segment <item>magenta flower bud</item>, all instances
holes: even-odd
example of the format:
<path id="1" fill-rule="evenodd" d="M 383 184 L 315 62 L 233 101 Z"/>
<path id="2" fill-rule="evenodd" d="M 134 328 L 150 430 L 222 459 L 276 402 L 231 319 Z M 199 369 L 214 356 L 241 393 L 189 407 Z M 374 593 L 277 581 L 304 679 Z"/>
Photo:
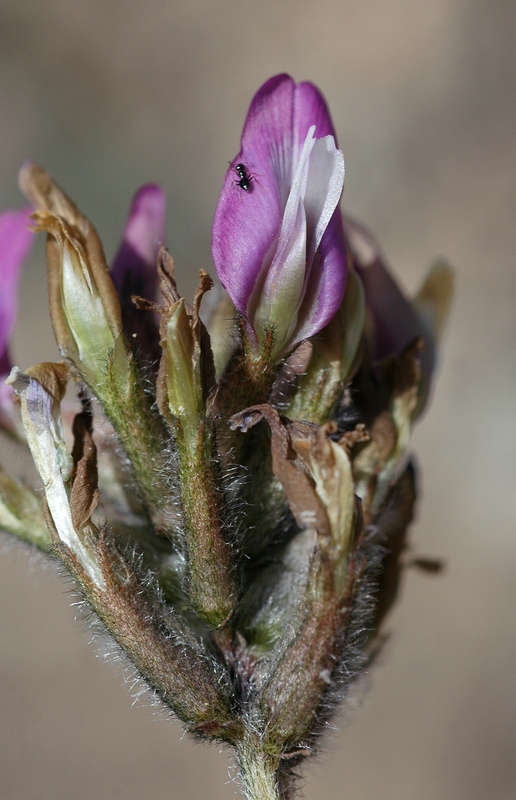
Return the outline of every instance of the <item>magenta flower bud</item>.
<path id="1" fill-rule="evenodd" d="M 285 74 L 272 78 L 263 85 L 252 100 L 242 134 L 241 149 L 228 170 L 215 214 L 212 241 L 212 253 L 219 277 L 235 306 L 246 322 L 252 345 L 259 351 L 269 333 L 273 335 L 272 359 L 278 359 L 300 342 L 316 334 L 333 318 L 341 303 L 346 283 L 347 259 L 341 220 L 338 208 L 344 181 L 344 158 L 338 147 L 330 116 L 322 94 L 310 83 L 297 84 Z"/>
<path id="2" fill-rule="evenodd" d="M 350 218 L 344 217 L 344 227 L 349 250 L 355 267 L 363 283 L 366 305 L 373 325 L 371 345 L 373 359 L 380 361 L 391 356 L 399 356 L 415 338 L 422 338 L 424 345 L 420 358 L 424 379 L 429 384 L 436 366 L 437 348 L 449 311 L 453 288 L 453 279 L 450 267 L 443 261 L 436 262 L 430 270 L 418 294 L 409 300 L 391 274 L 385 258 L 373 236 L 362 226 Z"/>
<path id="3" fill-rule="evenodd" d="M 10 336 L 16 319 L 18 282 L 21 268 L 29 254 L 34 240 L 34 234 L 29 230 L 31 207 L 26 207 L 16 211 L 7 211 L 0 214 L 0 376 L 8 374 L 12 366 L 9 358 L 8 347 Z"/>
<path id="4" fill-rule="evenodd" d="M 127 337 L 134 342 L 142 355 L 152 362 L 158 362 L 160 355 L 158 323 L 151 311 L 137 309 L 131 299 L 134 294 L 155 301 L 157 286 L 157 254 L 165 235 L 166 198 L 162 188 L 154 184 L 147 184 L 139 189 L 132 201 L 120 246 L 115 256 L 111 269 L 111 275 L 121 304 L 123 327 Z"/>
<path id="5" fill-rule="evenodd" d="M 6 211 L 0 214 L 0 428 L 13 431 L 16 427 L 13 403 L 13 387 L 4 384 L 12 366 L 9 354 L 9 341 L 16 318 L 17 310 L 17 294 L 20 271 L 33 246 L 34 234 L 29 230 L 31 207 L 24 207 L 23 209 Z"/>

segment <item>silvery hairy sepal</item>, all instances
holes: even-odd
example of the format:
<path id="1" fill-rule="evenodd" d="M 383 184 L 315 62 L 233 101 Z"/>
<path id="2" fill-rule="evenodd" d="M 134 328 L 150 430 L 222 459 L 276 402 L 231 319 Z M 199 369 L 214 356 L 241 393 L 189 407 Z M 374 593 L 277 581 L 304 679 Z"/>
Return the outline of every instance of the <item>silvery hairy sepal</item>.
<path id="1" fill-rule="evenodd" d="M 428 400 L 439 340 L 451 299 L 451 274 L 443 261 L 433 267 L 414 301 L 401 292 L 371 234 L 338 210 L 344 179 L 344 161 L 324 98 L 315 86 L 280 75 L 270 79 L 253 98 L 244 127 L 241 150 L 230 163 L 215 214 L 212 243 L 215 266 L 227 295 L 211 305 L 211 322 L 202 310 L 213 281 L 203 269 L 194 298 L 181 295 L 172 258 L 164 246 L 165 195 L 159 186 L 147 184 L 134 196 L 119 248 L 110 268 L 94 226 L 46 172 L 31 161 L 23 166 L 19 182 L 33 209 L 0 214 L 0 363 L 5 375 L 10 369 L 9 340 L 16 313 L 16 280 L 36 230 L 46 233 L 50 315 L 62 362 L 12 369 L 0 403 L 0 427 L 31 452 L 43 486 L 36 491 L 0 469 L 0 527 L 58 559 L 73 576 L 79 590 L 150 690 L 196 737 L 233 746 L 244 793 L 251 800 L 292 799 L 299 765 L 314 754 L 327 720 L 377 648 L 382 624 L 398 593 L 416 494 L 415 472 L 406 455 L 411 429 Z M 69 387 L 76 387 L 77 401 L 70 400 Z"/>

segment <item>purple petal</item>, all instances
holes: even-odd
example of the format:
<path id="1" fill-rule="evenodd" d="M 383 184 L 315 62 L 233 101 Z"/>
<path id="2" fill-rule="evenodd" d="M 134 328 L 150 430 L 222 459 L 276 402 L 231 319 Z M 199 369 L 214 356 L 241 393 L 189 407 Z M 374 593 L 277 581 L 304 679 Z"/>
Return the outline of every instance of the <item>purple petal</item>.
<path id="1" fill-rule="evenodd" d="M 292 344 L 296 344 L 314 335 L 325 327 L 333 318 L 340 307 L 346 286 L 347 268 L 347 253 L 340 209 L 336 208 L 323 236 L 311 270 L 303 304 L 299 316 L 301 323 L 295 334 Z"/>
<path id="2" fill-rule="evenodd" d="M 240 151 L 228 170 L 215 214 L 212 244 L 213 258 L 221 281 L 237 309 L 249 320 L 258 302 L 258 296 L 273 258 L 276 268 L 278 260 L 278 238 L 282 229 L 282 221 L 297 163 L 310 128 L 315 125 L 315 137 L 335 136 L 330 116 L 324 99 L 316 87 L 308 83 L 296 85 L 288 75 L 279 75 L 266 82 L 253 98 L 244 127 Z M 334 315 L 341 302 L 345 285 L 346 261 L 345 248 L 340 221 L 333 214 L 325 235 L 315 234 L 306 244 L 309 250 L 312 240 L 321 244 L 313 265 L 314 275 L 309 274 L 312 264 L 307 264 L 305 280 L 306 294 L 301 306 L 309 317 L 327 321 Z M 245 191 L 239 181 L 236 165 L 242 165 L 250 179 L 249 191 Z M 315 331 L 315 325 L 300 315 L 299 329 Z M 308 290 L 322 290 L 323 296 L 309 295 Z M 328 299 L 331 303 L 327 311 L 322 307 Z M 297 207 L 291 217 L 297 222 Z M 313 256 L 311 252 L 306 254 L 309 262 Z M 272 283 L 278 283 L 276 274 Z M 340 259 L 337 251 L 340 242 Z"/>
<path id="3" fill-rule="evenodd" d="M 32 247 L 34 235 L 28 228 L 32 211 L 31 207 L 25 207 L 18 211 L 7 211 L 0 214 L 0 375 L 6 375 L 12 369 L 8 353 L 9 340 L 16 317 L 17 307 L 17 293 L 20 270 Z"/>
<path id="4" fill-rule="evenodd" d="M 316 161 L 310 167 L 321 176 L 330 171 L 332 177 L 327 181 L 328 189 L 314 187 L 313 191 L 314 197 L 308 202 L 304 200 L 309 214 L 310 206 L 317 224 L 308 256 L 312 259 L 305 290 L 303 305 L 299 314 L 300 323 L 292 343 L 295 344 L 315 334 L 331 321 L 341 304 L 346 284 L 347 270 L 347 255 L 340 211 L 338 207 L 344 176 L 344 160 L 340 151 L 335 151 L 332 137 L 329 135 L 317 142 L 315 151 Z M 324 204 L 320 215 L 318 210 L 324 198 Z"/>
<path id="5" fill-rule="evenodd" d="M 112 264 L 111 275 L 121 303 L 124 331 L 129 339 L 135 342 L 138 348 L 145 358 L 153 362 L 159 358 L 159 337 L 156 321 L 152 312 L 137 310 L 131 299 L 132 295 L 138 295 L 154 301 L 157 289 L 157 258 L 160 245 L 163 241 L 165 233 L 166 200 L 164 191 L 156 184 L 149 184 L 142 187 L 133 198 L 123 236 L 122 242 Z"/>
<path id="6" fill-rule="evenodd" d="M 273 167 L 290 171 L 292 141 L 291 124 L 294 90 L 294 83 L 290 77 L 283 75 L 271 79 L 257 92 L 251 104 L 244 128 L 240 151 L 227 172 L 215 214 L 212 239 L 212 252 L 219 278 L 238 311 L 247 316 L 248 302 L 262 266 L 266 254 L 272 246 L 281 224 L 284 199 L 280 197 Z M 244 165 L 252 179 L 249 192 L 241 191 L 234 167 L 240 163 Z M 288 153 L 283 152 L 282 147 L 287 149 Z"/>
<path id="7" fill-rule="evenodd" d="M 374 239 L 366 229 L 345 216 L 344 221 L 345 233 L 355 266 L 364 286 L 366 305 L 372 317 L 374 331 L 372 345 L 374 359 L 380 360 L 393 355 L 400 355 L 407 346 L 417 337 L 423 337 L 425 345 L 420 357 L 423 372 L 428 380 L 435 366 L 436 354 L 434 338 L 414 306 L 406 297 L 390 273 L 383 255 Z"/>
<path id="8" fill-rule="evenodd" d="M 309 82 L 302 82 L 295 87 L 295 110 L 294 129 L 297 133 L 296 146 L 300 151 L 309 128 L 314 124 L 316 128 L 315 135 L 318 139 L 329 135 L 333 136 L 336 146 L 338 146 L 336 134 L 326 101 L 318 88 Z"/>

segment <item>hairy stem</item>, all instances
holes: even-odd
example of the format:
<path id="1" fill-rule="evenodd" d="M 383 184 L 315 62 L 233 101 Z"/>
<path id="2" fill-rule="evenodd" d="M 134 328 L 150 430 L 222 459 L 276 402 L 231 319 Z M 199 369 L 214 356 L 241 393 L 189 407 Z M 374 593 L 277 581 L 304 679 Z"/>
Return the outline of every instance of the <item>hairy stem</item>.
<path id="1" fill-rule="evenodd" d="M 240 773 L 245 797 L 249 800 L 285 800 L 280 787 L 278 771 L 279 762 L 278 758 L 267 754 L 261 749 L 258 742 L 246 738 L 236 748 L 236 758 Z"/>
<path id="2" fill-rule="evenodd" d="M 233 557 L 228 531 L 223 529 L 222 516 L 223 495 L 218 487 L 214 435 L 206 423 L 202 423 L 193 442 L 187 443 L 181 425 L 177 424 L 177 435 L 180 469 L 180 483 L 189 565 L 189 595 L 193 606 L 202 619 L 212 627 L 217 628 L 224 624 L 232 615 L 237 595 Z"/>
<path id="3" fill-rule="evenodd" d="M 145 391 L 142 379 L 132 358 L 129 369 L 129 390 L 122 395 L 109 373 L 104 387 L 92 387 L 114 428 L 123 449 L 129 458 L 134 477 L 141 493 L 141 498 L 146 507 L 155 529 L 163 533 L 168 533 L 174 540 L 174 518 L 176 514 L 175 508 L 167 506 L 163 499 L 170 496 L 170 481 L 172 477 L 170 467 L 167 461 L 165 446 L 168 437 L 164 424 L 152 408 L 153 400 Z"/>

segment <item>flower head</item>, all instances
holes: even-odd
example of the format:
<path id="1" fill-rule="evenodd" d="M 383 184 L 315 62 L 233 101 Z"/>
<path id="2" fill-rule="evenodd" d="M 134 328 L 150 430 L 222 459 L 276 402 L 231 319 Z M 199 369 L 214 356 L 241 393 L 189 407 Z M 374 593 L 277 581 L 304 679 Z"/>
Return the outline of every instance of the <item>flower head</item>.
<path id="1" fill-rule="evenodd" d="M 362 228 L 339 214 L 345 167 L 324 100 L 315 86 L 280 75 L 268 81 L 253 98 L 244 128 L 240 154 L 231 162 L 215 215 L 213 253 L 219 276 L 235 307 L 227 310 L 228 297 L 219 304 L 210 333 L 200 316 L 201 300 L 213 283 L 203 269 L 192 305 L 178 292 L 172 255 L 157 243 L 162 238 L 165 207 L 162 189 L 148 184 L 135 196 L 121 244 L 110 272 L 96 228 L 43 168 L 28 161 L 20 172 L 20 185 L 34 208 L 35 230 L 45 232 L 51 321 L 64 362 L 11 370 L 6 389 L 17 392 L 24 435 L 43 485 L 44 497 L 0 470 L 0 527 L 54 555 L 70 573 L 82 594 L 152 692 L 174 711 L 193 735 L 234 746 L 246 798 L 294 798 L 294 780 L 303 759 L 311 755 L 333 709 L 376 648 L 375 640 L 398 591 L 416 495 L 414 468 L 405 459 L 412 426 L 426 399 L 438 341 L 451 299 L 451 272 L 440 262 L 411 302 L 395 283 L 373 238 Z M 15 315 L 16 277 L 33 235 L 26 230 L 30 209 L 0 215 L 0 373 L 10 366 L 6 347 Z M 61 411 L 70 378 L 79 391 L 80 411 L 73 414 L 71 450 L 64 434 Z M 241 337 L 237 347 L 222 317 L 233 316 L 236 308 Z M 156 254 L 161 304 L 154 303 Z M 216 352 L 223 369 L 215 374 Z"/>
<path id="2" fill-rule="evenodd" d="M 243 131 L 240 151 L 228 170 L 215 214 L 212 244 L 213 256 L 220 280 L 246 323 L 252 344 L 259 350 L 268 335 L 273 336 L 272 357 L 276 359 L 323 328 L 337 312 L 345 290 L 347 258 L 338 206 L 344 183 L 344 158 L 337 146 L 330 115 L 321 93 L 310 83 L 297 84 L 287 75 L 279 75 L 266 82 L 252 100 Z"/>

